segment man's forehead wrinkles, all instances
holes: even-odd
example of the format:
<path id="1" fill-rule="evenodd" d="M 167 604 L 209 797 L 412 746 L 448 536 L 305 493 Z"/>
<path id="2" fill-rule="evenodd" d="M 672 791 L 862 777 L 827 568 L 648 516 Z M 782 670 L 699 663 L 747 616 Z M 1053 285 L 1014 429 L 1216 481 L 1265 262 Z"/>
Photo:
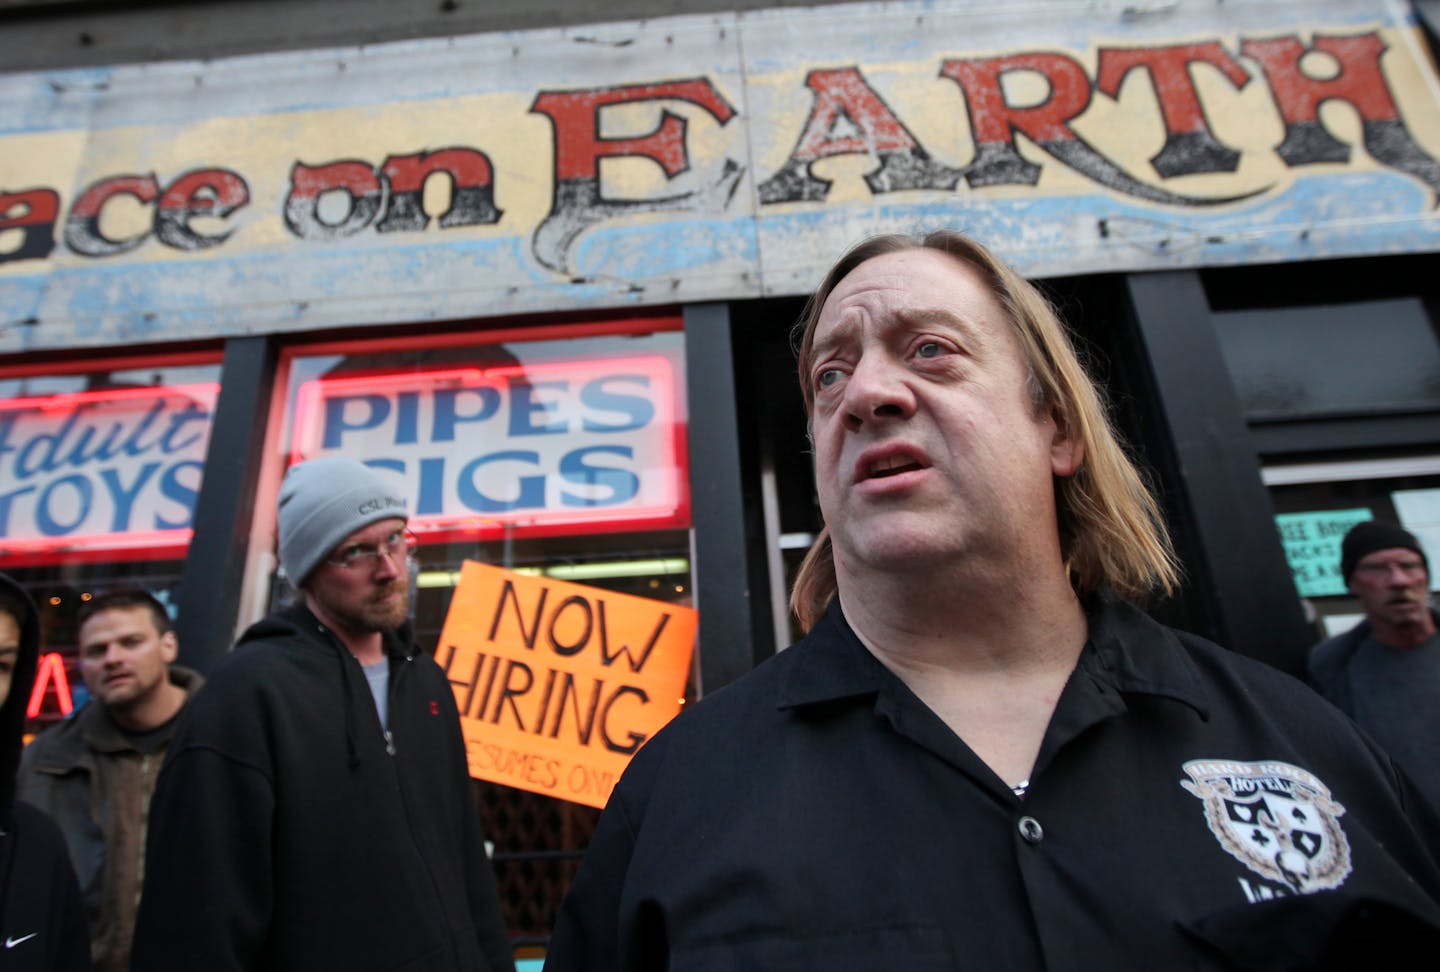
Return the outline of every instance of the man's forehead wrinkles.
<path id="1" fill-rule="evenodd" d="M 898 322 L 908 327 L 929 326 L 942 326 L 967 335 L 976 335 L 980 330 L 968 318 L 946 306 L 936 305 L 916 306 L 899 309 L 896 314 Z"/>
<path id="2" fill-rule="evenodd" d="M 866 275 L 860 284 L 848 276 L 836 288 L 835 293 L 845 299 L 870 292 L 900 291 L 908 293 L 912 291 L 914 284 L 913 275 L 905 269 L 892 267 L 878 272 L 873 266 L 862 264 L 854 270 L 865 269 Z"/>
<path id="3" fill-rule="evenodd" d="M 851 307 L 840 311 L 820 321 L 812 347 L 813 352 L 827 350 L 853 339 L 861 329 L 869 314 L 858 308 Z"/>

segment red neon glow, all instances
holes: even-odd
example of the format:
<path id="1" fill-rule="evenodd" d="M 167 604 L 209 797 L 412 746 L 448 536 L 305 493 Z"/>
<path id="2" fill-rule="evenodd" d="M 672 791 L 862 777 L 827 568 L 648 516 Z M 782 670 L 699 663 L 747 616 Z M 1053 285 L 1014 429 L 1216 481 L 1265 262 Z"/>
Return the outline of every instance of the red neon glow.
<path id="1" fill-rule="evenodd" d="M 68 562 L 93 561 L 170 559 L 183 556 L 194 532 L 187 527 L 169 530 L 95 532 L 39 537 L 0 537 L 0 554 L 8 567 L 52 563 L 62 559 Z M 213 383 L 92 390 L 0 400 L 0 413 L 38 413 L 52 421 L 63 422 L 68 415 L 88 408 L 100 418 L 139 414 L 159 401 L 175 401 L 182 404 L 196 404 L 213 411 L 220 384 Z"/>
<path id="2" fill-rule="evenodd" d="M 683 330 L 683 319 L 671 313 L 659 316 L 606 321 L 550 322 L 521 327 L 416 336 L 408 335 L 359 341 L 350 339 L 297 346 L 282 352 L 282 363 L 299 356 L 401 353 L 422 350 L 468 347 L 480 343 L 488 345 L 533 341 L 550 341 L 621 335 L 640 335 Z"/>
<path id="3" fill-rule="evenodd" d="M 485 514 L 468 512 L 412 516 L 411 527 L 427 542 L 506 536 L 540 536 L 676 528 L 689 526 L 688 464 L 684 420 L 677 420 L 677 394 L 673 362 L 662 354 L 621 358 L 599 358 L 538 364 L 379 373 L 313 379 L 302 384 L 297 394 L 289 462 L 293 464 L 321 453 L 326 402 L 335 398 L 361 394 L 384 395 L 406 391 L 431 392 L 440 389 L 492 387 L 503 391 L 514 378 L 536 383 L 562 379 L 578 384 L 595 377 L 625 372 L 642 374 L 650 381 L 647 399 L 654 407 L 655 442 L 661 456 L 648 471 L 659 476 L 661 487 L 648 505 L 623 505 L 615 508 L 531 509 Z M 391 458 L 380 454 L 355 458 Z"/>
<path id="4" fill-rule="evenodd" d="M 97 534 L 57 537 L 18 539 L 0 538 L 0 555 L 7 566 L 28 566 L 51 563 L 62 557 L 68 563 L 155 560 L 183 557 L 194 531 L 186 528 L 176 530 Z"/>
<path id="5" fill-rule="evenodd" d="M 219 386 L 218 382 L 201 384 L 80 391 L 25 398 L 0 400 L 0 411 L 13 412 L 25 409 L 34 409 L 47 412 L 60 411 L 72 411 L 89 404 L 137 401 L 152 402 L 158 399 L 175 398 L 189 399 L 213 409 Z"/>
<path id="6" fill-rule="evenodd" d="M 48 685 L 53 679 L 59 709 L 62 715 L 67 717 L 72 713 L 74 708 L 72 696 L 62 657 L 58 652 L 49 652 L 40 657 L 35 681 L 26 712 L 27 718 L 33 719 L 39 716 Z"/>

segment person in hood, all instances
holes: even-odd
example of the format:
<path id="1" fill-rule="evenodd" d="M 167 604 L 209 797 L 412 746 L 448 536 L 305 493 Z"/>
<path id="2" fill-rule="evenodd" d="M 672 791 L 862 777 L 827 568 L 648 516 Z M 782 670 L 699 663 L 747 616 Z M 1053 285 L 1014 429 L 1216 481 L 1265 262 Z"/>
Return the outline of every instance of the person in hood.
<path id="1" fill-rule="evenodd" d="M 409 620 L 408 536 L 404 500 L 372 470 L 349 458 L 323 457 L 292 466 L 281 485 L 278 515 L 279 561 L 298 591 L 297 603 L 250 627 L 181 716 L 152 799 L 144 885 L 132 955 L 135 972 L 214 970 L 444 970 L 448 972 L 512 972 L 514 964 L 479 823 L 454 696 L 444 671 L 416 649 Z"/>
<path id="2" fill-rule="evenodd" d="M 27 704 L 36 673 L 40 639 L 37 609 L 26 593 L 10 578 L 0 573 L 0 968 L 13 972 L 33 970 L 88 971 L 90 959 L 89 938 L 83 903 L 60 830 L 41 811 L 15 797 Z"/>

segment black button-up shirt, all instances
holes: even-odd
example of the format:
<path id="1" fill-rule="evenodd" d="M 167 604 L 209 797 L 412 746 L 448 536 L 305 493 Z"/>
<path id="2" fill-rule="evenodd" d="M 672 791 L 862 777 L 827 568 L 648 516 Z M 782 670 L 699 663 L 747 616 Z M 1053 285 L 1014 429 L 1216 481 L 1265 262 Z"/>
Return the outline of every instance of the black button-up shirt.
<path id="1" fill-rule="evenodd" d="M 555 927 L 546 972 L 780 969 L 852 970 L 1035 969 L 1075 970 L 1341 967 L 1350 948 L 1375 961 L 1383 949 L 1440 948 L 1440 825 L 1391 765 L 1339 712 L 1290 677 L 1158 624 L 1127 606 L 1103 602 L 1090 612 L 1090 638 L 1055 710 L 1024 798 L 1018 797 L 943 722 L 858 642 L 837 604 L 807 638 L 687 711 L 638 753 L 608 806 Z"/>

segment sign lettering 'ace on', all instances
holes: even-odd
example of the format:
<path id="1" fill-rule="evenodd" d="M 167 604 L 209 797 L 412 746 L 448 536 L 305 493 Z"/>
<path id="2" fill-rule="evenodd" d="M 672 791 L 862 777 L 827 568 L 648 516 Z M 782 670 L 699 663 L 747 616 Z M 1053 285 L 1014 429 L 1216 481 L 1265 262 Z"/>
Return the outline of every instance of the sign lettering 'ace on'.
<path id="1" fill-rule="evenodd" d="M 448 675 L 459 709 L 472 777 L 601 808 L 634 752 L 680 710 L 691 663 L 698 614 L 691 608 L 542 577 L 527 576 L 469 560 L 463 566 L 436 657 Z"/>

